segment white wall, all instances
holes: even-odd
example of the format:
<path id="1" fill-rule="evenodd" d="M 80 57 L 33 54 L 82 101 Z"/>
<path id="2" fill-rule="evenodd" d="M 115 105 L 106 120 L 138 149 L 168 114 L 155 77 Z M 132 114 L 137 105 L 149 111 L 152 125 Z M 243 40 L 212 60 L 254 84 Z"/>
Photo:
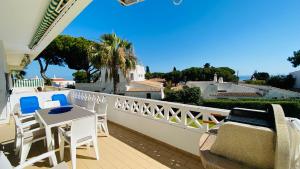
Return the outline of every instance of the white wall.
<path id="1" fill-rule="evenodd" d="M 300 88 L 300 70 L 298 71 L 297 71 L 290 73 L 296 80 L 294 86 L 294 88 Z"/>
<path id="2" fill-rule="evenodd" d="M 201 96 L 205 98 L 209 98 L 211 94 L 212 95 L 213 95 L 217 93 L 217 89 L 218 91 L 216 84 L 215 86 L 215 82 L 211 81 L 189 81 L 185 84 L 189 87 L 199 87 L 201 91 Z"/>
<path id="3" fill-rule="evenodd" d="M 107 93 L 113 93 L 113 81 L 108 78 L 107 79 L 105 78 L 106 72 L 107 71 L 109 75 L 109 70 L 105 70 L 107 69 L 106 68 L 102 68 L 101 71 L 101 76 L 97 82 L 95 82 L 95 86 L 97 84 L 99 87 L 97 91 L 99 91 Z M 120 70 L 119 71 L 119 81 L 117 89 L 118 87 L 118 92 L 120 93 L 124 93 L 126 90 L 127 79 L 126 78 Z M 78 88 L 78 89 L 82 89 L 80 88 L 79 87 L 82 85 L 78 85 Z M 76 87 L 77 89 L 77 85 L 76 83 Z M 95 89 L 94 91 L 96 91 Z"/>
<path id="4" fill-rule="evenodd" d="M 108 93 L 113 93 L 113 88 L 112 83 L 111 81 L 105 82 L 98 81 L 94 83 L 75 83 L 75 88 L 81 90 L 90 91 L 95 92 L 95 91 L 99 92 Z M 120 93 L 124 93 L 126 90 L 126 83 L 125 85 L 123 81 L 123 83 L 119 83 L 117 84 L 117 88 L 121 90 L 119 90 Z"/>
<path id="5" fill-rule="evenodd" d="M 98 81 L 94 83 L 76 83 L 75 85 L 76 89 L 90 91 L 98 91 L 106 93 L 113 93 L 113 81 L 108 78 L 107 79 L 105 78 L 106 74 L 107 71 L 109 75 L 109 70 L 105 69 L 107 68 L 102 68 L 101 71 L 101 75 Z M 120 80 L 117 86 L 118 93 L 120 93 L 124 94 L 126 90 L 126 85 L 128 85 L 128 81 L 144 81 L 145 79 L 145 72 L 144 67 L 140 65 L 136 65 L 136 69 L 134 70 L 129 71 L 127 76 L 126 78 L 120 70 L 118 71 Z M 133 75 L 133 80 L 130 80 L 131 72 Z"/>
<path id="6" fill-rule="evenodd" d="M 141 133 L 170 145 L 185 151 L 193 154 L 199 157 L 199 140 L 202 134 L 201 132 L 198 132 L 181 128 L 175 125 L 168 124 L 161 121 L 157 120 L 150 119 L 146 117 L 138 116 L 115 109 L 109 105 L 108 114 L 108 118 L 109 120 L 126 127 Z"/>
<path id="7" fill-rule="evenodd" d="M 162 92 L 160 91 L 156 92 L 127 92 L 126 91 L 125 96 L 137 97 L 142 98 L 147 98 L 147 93 L 150 93 L 151 95 L 151 99 L 159 100 L 163 99 Z"/>
<path id="8" fill-rule="evenodd" d="M 131 79 L 129 80 L 136 81 L 144 81 L 145 79 L 145 71 L 144 66 L 138 65 L 137 64 L 135 70 L 133 70 L 129 71 L 128 76 L 130 79 L 133 74 L 133 79 Z"/>
<path id="9" fill-rule="evenodd" d="M 6 121 L 7 114 L 8 111 L 6 106 L 7 100 L 6 85 L 5 73 L 7 72 L 7 66 L 6 55 L 3 43 L 4 42 L 0 40 L 0 114 L 1 112 L 0 119 L 0 123 L 2 123 Z"/>

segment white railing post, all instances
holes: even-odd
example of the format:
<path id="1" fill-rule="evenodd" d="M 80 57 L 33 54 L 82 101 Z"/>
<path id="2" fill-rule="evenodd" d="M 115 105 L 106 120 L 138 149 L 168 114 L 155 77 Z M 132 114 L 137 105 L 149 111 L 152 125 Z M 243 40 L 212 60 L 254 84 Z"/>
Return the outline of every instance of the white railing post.
<path id="1" fill-rule="evenodd" d="M 208 122 L 209 120 L 208 116 L 206 112 L 203 112 L 202 118 L 203 122 L 203 124 L 205 131 L 208 131 L 209 130 L 209 126 Z"/>
<path id="2" fill-rule="evenodd" d="M 168 123 L 169 121 L 170 115 L 169 117 L 170 110 L 170 106 L 168 105 L 164 105 L 163 103 L 164 109 L 164 121 Z"/>

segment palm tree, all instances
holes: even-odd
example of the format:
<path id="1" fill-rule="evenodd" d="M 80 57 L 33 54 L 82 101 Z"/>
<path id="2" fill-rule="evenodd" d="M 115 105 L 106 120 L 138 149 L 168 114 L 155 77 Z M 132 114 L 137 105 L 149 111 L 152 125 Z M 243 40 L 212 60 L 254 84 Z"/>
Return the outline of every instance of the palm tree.
<path id="1" fill-rule="evenodd" d="M 117 85 L 119 82 L 119 70 L 120 70 L 126 78 L 128 71 L 135 68 L 137 60 L 134 54 L 133 47 L 132 43 L 126 40 L 124 40 L 120 38 L 114 33 L 112 34 L 105 34 L 101 36 L 100 41 L 100 46 L 99 55 L 102 61 L 98 63 L 99 68 L 100 67 L 105 66 L 107 69 L 106 74 L 105 76 L 107 81 L 108 78 L 113 81 L 113 90 L 116 95 L 117 89 Z"/>

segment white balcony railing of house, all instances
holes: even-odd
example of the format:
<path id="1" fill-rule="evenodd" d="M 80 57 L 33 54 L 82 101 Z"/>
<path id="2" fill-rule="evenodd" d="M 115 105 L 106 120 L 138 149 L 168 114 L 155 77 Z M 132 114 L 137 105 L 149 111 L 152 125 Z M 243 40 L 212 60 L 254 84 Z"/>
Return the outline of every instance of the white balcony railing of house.
<path id="1" fill-rule="evenodd" d="M 229 110 L 220 109 L 197 106 L 174 103 L 155 100 L 123 96 L 100 93 L 77 90 L 66 90 L 64 91 L 40 92 L 20 93 L 11 95 L 10 97 L 8 109 L 10 113 L 18 111 L 19 107 L 19 101 L 20 97 L 29 96 L 37 96 L 40 103 L 50 100 L 52 95 L 56 93 L 63 93 L 67 95 L 70 102 L 75 98 L 87 101 L 96 102 L 106 102 L 108 105 L 108 120 L 158 140 L 193 154 L 198 155 L 198 145 L 199 139 L 203 132 L 205 132 L 214 125 L 211 124 L 220 124 L 219 116 L 226 116 L 229 114 Z"/>
<path id="2" fill-rule="evenodd" d="M 38 79 L 24 80 L 14 79 L 13 82 L 13 88 L 33 88 L 42 87 L 43 89 L 44 85 L 44 80 L 42 79 Z"/>
<path id="3" fill-rule="evenodd" d="M 113 122 L 121 125 L 148 136 L 193 154 L 198 155 L 198 145 L 201 135 L 214 125 L 219 125 L 221 122 L 217 119 L 222 119 L 220 116 L 224 117 L 228 115 L 230 111 L 228 110 L 213 108 L 189 105 L 161 101 L 148 99 L 139 98 L 115 95 L 100 93 L 76 90 L 70 90 L 69 96 L 71 101 L 75 98 L 87 101 L 98 102 L 106 102 L 108 105 L 108 119 Z"/>

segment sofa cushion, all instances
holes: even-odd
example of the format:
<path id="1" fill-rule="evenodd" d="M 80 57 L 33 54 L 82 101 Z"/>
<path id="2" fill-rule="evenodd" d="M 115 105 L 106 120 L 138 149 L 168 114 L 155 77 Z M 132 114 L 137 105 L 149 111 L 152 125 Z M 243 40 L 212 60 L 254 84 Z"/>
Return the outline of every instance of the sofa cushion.
<path id="1" fill-rule="evenodd" d="M 242 163 L 255 168 L 269 169 L 274 168 L 275 150 L 275 132 L 271 129 L 264 127 L 254 126 L 252 125 L 233 122 L 227 122 L 220 127 L 218 131 L 217 138 L 212 146 L 210 151 L 215 154 L 222 156 L 228 159 Z"/>

